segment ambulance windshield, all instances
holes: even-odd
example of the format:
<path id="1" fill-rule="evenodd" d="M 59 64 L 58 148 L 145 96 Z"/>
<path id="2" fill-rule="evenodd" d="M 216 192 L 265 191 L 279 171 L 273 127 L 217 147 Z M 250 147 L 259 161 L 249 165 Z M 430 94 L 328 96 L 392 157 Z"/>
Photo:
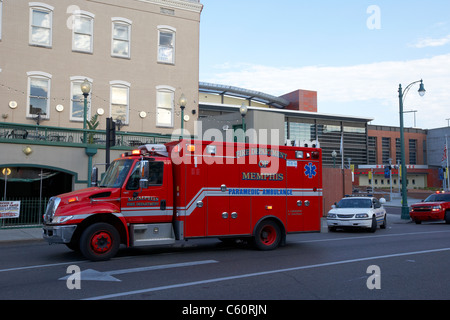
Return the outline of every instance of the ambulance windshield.
<path id="1" fill-rule="evenodd" d="M 127 176 L 133 164 L 134 160 L 130 159 L 121 159 L 115 161 L 110 165 L 103 178 L 99 185 L 101 187 L 112 187 L 116 188 L 121 187 Z"/>

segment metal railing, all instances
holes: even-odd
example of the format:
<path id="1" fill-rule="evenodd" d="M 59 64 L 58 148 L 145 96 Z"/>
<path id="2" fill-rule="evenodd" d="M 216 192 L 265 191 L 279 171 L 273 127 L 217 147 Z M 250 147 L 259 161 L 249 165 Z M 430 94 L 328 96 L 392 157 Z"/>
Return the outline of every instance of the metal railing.
<path id="1" fill-rule="evenodd" d="M 20 214 L 18 218 L 6 218 L 0 219 L 0 229 L 19 228 L 30 227 L 37 227 L 42 226 L 42 216 L 45 210 L 48 200 L 47 198 L 8 198 L 7 201 L 20 201 Z"/>
<path id="2" fill-rule="evenodd" d="M 102 148 L 106 146 L 106 130 L 88 130 L 35 125 L 8 123 L 4 122 L 0 124 L 0 142 L 7 143 L 38 144 L 58 146 L 74 146 L 78 147 L 93 146 Z M 171 136 L 167 135 L 152 133 L 143 133 L 116 131 L 116 148 L 121 149 L 130 149 L 139 145 L 151 143 L 165 143 L 171 141 Z"/>

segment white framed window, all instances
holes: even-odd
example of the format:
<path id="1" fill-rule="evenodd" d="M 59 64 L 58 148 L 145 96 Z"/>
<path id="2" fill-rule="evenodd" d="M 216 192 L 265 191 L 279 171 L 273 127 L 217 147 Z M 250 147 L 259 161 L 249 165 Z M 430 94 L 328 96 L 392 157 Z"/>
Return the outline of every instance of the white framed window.
<path id="1" fill-rule="evenodd" d="M 157 27 L 158 29 L 158 52 L 157 61 L 163 63 L 171 64 L 175 64 L 175 41 L 176 29 L 169 26 L 161 25 Z"/>
<path id="2" fill-rule="evenodd" d="M 110 102 L 111 100 L 110 109 L 110 115 L 115 121 L 119 120 L 124 125 L 129 125 L 129 99 L 130 83 L 123 81 L 110 81 L 111 91 L 111 95 Z"/>
<path id="3" fill-rule="evenodd" d="M 74 51 L 88 53 L 93 53 L 94 21 L 95 15 L 89 12 L 80 10 L 75 12 L 73 16 L 72 39 L 72 50 Z"/>
<path id="4" fill-rule="evenodd" d="M 112 20 L 112 34 L 111 55 L 115 57 L 130 58 L 131 56 L 130 49 L 131 51 L 131 29 L 132 21 L 124 18 L 113 17 Z"/>
<path id="5" fill-rule="evenodd" d="M 156 126 L 165 127 L 173 127 L 174 117 L 174 104 L 175 88 L 168 86 L 156 86 Z"/>
<path id="6" fill-rule="evenodd" d="M 27 107 L 27 117 L 33 118 L 40 113 L 41 118 L 46 119 L 50 119 L 50 97 L 51 81 L 52 75 L 44 72 L 37 71 L 27 72 L 28 78 Z"/>
<path id="7" fill-rule="evenodd" d="M 54 8 L 46 4 L 37 2 L 29 2 L 30 12 L 30 21 L 29 44 L 31 45 L 48 47 L 52 47 L 52 28 L 53 12 Z"/>
<path id="8" fill-rule="evenodd" d="M 74 76 L 70 78 L 71 83 L 71 87 L 70 112 L 70 121 L 77 121 L 82 122 L 84 119 L 84 98 L 83 94 L 81 90 L 81 86 L 85 79 L 87 79 L 91 85 L 91 93 L 92 91 L 92 86 L 93 80 L 84 76 Z M 88 120 L 91 119 L 91 94 L 88 95 L 87 102 L 87 115 L 86 117 Z"/>

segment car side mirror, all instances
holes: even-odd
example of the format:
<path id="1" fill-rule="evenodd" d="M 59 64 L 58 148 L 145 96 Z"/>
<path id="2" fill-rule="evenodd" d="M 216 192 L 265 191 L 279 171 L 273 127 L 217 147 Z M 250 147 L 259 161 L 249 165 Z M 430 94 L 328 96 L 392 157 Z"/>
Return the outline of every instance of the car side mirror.
<path id="1" fill-rule="evenodd" d="M 91 176 L 91 186 L 96 187 L 98 183 L 98 169 L 97 167 L 93 167 L 92 169 Z"/>
<path id="2" fill-rule="evenodd" d="M 141 189 L 143 189 L 148 188 L 149 182 L 149 174 L 150 170 L 149 161 L 145 160 L 142 160 L 141 163 L 141 178 L 139 181 L 139 185 Z"/>

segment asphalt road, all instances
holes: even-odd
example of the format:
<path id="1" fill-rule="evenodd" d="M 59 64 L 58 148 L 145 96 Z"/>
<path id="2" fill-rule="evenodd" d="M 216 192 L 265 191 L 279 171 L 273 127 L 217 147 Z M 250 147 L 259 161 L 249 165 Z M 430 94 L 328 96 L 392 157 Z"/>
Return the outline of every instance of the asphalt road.
<path id="1" fill-rule="evenodd" d="M 289 235 L 287 245 L 274 251 L 260 252 L 245 244 L 227 245 L 215 239 L 181 242 L 174 246 L 142 249 L 122 249 L 117 257 L 107 262 L 91 262 L 62 245 L 50 246 L 43 242 L 10 243 L 0 245 L 0 300 L 34 299 L 45 300 L 85 299 L 102 300 L 114 299 L 149 300 L 187 300 L 256 301 L 277 300 L 343 300 L 401 299 L 440 300 L 450 298 L 450 271 L 450 226 L 443 223 L 425 223 L 421 225 L 389 222 L 395 217 L 396 209 L 389 209 L 388 228 L 384 230 L 378 229 L 375 234 L 359 231 Z M 177 305 L 175 312 L 196 312 L 195 309 L 180 309 L 191 304 L 185 301 Z M 81 276 L 77 277 L 73 270 L 81 270 Z M 246 312 L 258 309 L 248 308 Z"/>

